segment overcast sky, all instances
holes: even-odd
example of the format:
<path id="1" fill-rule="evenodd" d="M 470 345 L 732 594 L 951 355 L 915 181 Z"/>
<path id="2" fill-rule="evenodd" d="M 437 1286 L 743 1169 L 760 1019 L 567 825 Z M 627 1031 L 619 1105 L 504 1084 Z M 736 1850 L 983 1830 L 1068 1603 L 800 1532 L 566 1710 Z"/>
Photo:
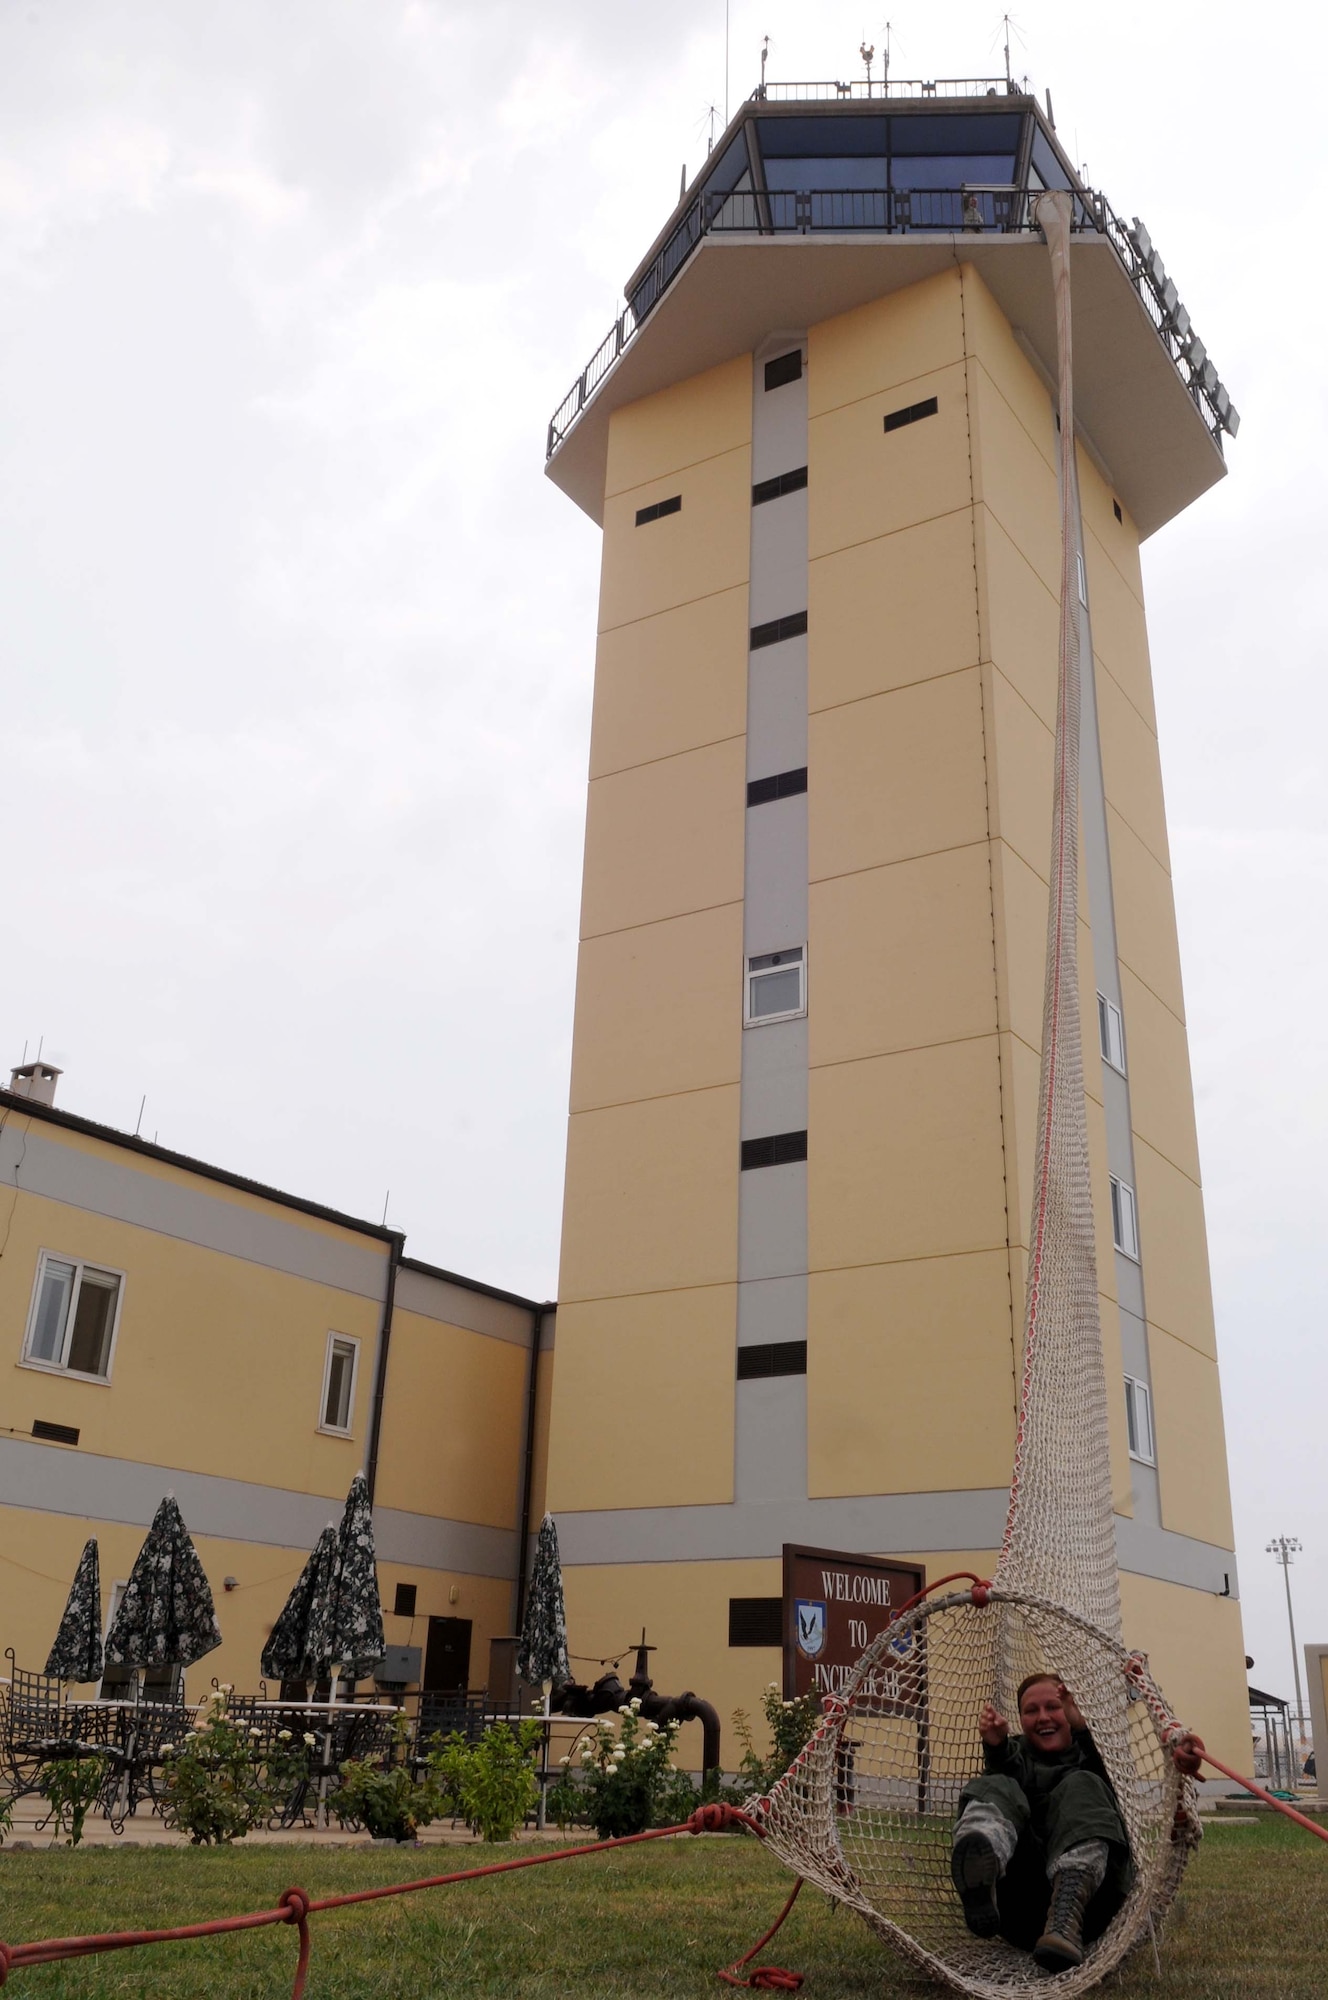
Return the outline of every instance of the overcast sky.
<path id="1" fill-rule="evenodd" d="M 387 1210 L 418 1256 L 542 1297 L 555 1286 L 598 553 L 596 530 L 541 476 L 546 419 L 620 308 L 620 287 L 704 153 L 709 105 L 725 109 L 724 1 L 432 4 L 432 0 L 0 0 L 0 569 L 8 827 L 0 1061 L 45 1038 L 67 1108 L 131 1129 L 171 1146 L 376 1220 Z M 1249 1649 L 1258 1682 L 1290 1695 L 1290 1649 L 1270 1534 L 1300 1534 L 1307 1550 L 1293 1573 L 1301 1638 L 1328 1640 L 1328 1361 L 1325 1357 L 1325 806 L 1323 221 L 1328 205 L 1317 81 L 1326 71 L 1323 9 L 1117 5 L 1107 12 L 1024 0 L 1012 49 L 1015 71 L 1052 90 L 1060 136 L 1121 214 L 1144 217 L 1244 418 L 1227 481 L 1145 547 L 1145 569 L 1206 1185 Z M 772 79 L 860 75 L 859 42 L 885 38 L 860 1 L 732 0 L 731 102 L 752 88 L 767 32 Z M 1002 64 L 996 7 L 896 0 L 894 76 L 995 74 Z"/>

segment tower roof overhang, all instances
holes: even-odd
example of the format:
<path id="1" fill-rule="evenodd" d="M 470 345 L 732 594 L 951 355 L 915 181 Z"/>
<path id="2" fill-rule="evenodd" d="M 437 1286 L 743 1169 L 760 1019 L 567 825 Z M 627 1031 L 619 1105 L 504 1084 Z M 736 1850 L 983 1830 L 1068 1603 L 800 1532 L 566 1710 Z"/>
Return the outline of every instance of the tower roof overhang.
<path id="1" fill-rule="evenodd" d="M 977 270 L 1029 355 L 1052 382 L 1057 362 L 1050 266 L 1041 238 L 1030 234 L 912 234 L 882 240 L 820 232 L 801 236 L 726 234 L 703 237 L 548 460 L 548 476 L 595 521 L 602 524 L 609 426 L 613 411 L 754 349 L 772 330 L 808 327 L 967 263 Z M 1109 240 L 1087 231 L 1074 237 L 1072 255 L 1076 424 L 1143 536 L 1152 535 L 1219 480 L 1226 470 L 1221 452 Z"/>

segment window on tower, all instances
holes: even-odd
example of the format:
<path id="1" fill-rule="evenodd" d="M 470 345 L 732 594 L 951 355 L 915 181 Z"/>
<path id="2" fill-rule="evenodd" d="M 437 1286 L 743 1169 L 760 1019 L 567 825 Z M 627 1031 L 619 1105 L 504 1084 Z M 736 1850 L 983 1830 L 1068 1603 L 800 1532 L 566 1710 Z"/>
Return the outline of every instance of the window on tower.
<path id="1" fill-rule="evenodd" d="M 1124 1379 L 1128 1446 L 1130 1456 L 1148 1464 L 1155 1464 L 1155 1450 L 1151 1412 L 1151 1398 L 1148 1386 L 1141 1380 L 1127 1375 Z"/>
<path id="2" fill-rule="evenodd" d="M 750 956 L 746 962 L 744 1025 L 752 1026 L 803 1016 L 806 1012 L 806 951 L 802 945 L 780 951 Z"/>
<path id="3" fill-rule="evenodd" d="M 1116 1248 L 1135 1261 L 1139 1260 L 1139 1243 L 1136 1196 L 1133 1188 L 1115 1176 L 1110 1176 L 1110 1187 L 1113 1239 Z"/>
<path id="4" fill-rule="evenodd" d="M 747 806 L 752 807 L 807 793 L 807 766 L 752 780 L 747 784 Z"/>
<path id="5" fill-rule="evenodd" d="M 767 362 L 764 369 L 764 388 L 768 392 L 801 379 L 803 369 L 801 348 L 798 348 Z"/>
<path id="6" fill-rule="evenodd" d="M 1122 1014 L 1120 1008 L 1100 992 L 1097 996 L 1101 1053 L 1104 1060 L 1123 1075 L 1126 1071 Z"/>

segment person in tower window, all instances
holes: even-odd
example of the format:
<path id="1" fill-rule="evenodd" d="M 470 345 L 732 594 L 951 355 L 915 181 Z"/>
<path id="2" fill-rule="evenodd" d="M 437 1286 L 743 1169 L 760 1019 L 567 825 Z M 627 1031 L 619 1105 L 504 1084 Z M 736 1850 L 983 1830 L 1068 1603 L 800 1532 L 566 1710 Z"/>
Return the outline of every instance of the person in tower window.
<path id="1" fill-rule="evenodd" d="M 1020 1732 L 1012 1735 L 1009 1722 L 988 1702 L 979 1715 L 984 1771 L 970 1780 L 961 1794 L 953 1841 L 951 1870 L 969 1931 L 980 1937 L 1000 1936 L 1031 1953 L 1041 1968 L 1055 1973 L 1082 1963 L 1085 1946 L 1103 1933 L 1128 1893 L 1132 1872 L 1127 1834 L 1107 1773 L 1083 1717 L 1064 1683 L 1055 1675 L 1040 1672 L 1022 1681 L 1017 1697 Z M 1186 1736 L 1173 1751 L 1180 1769 L 1193 1773 L 1199 1766 L 1192 1739 Z"/>
<path id="2" fill-rule="evenodd" d="M 976 193 L 968 191 L 964 194 L 962 210 L 962 226 L 965 231 L 981 231 L 986 227 Z"/>

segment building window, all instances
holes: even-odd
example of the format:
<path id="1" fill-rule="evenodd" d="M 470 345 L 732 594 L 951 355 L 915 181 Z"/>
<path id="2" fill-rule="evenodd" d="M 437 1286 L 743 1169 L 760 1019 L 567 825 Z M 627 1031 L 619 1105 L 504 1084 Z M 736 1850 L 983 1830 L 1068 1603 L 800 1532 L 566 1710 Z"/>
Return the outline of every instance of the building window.
<path id="1" fill-rule="evenodd" d="M 929 417 L 938 413 L 938 399 L 934 396 L 917 403 L 885 414 L 883 427 L 884 431 L 888 433 Z"/>
<path id="2" fill-rule="evenodd" d="M 109 1375 L 123 1285 L 123 1274 L 43 1251 L 40 1256 L 23 1357 L 31 1365 L 106 1381 Z"/>
<path id="3" fill-rule="evenodd" d="M 1120 1009 L 1100 992 L 1097 996 L 1101 1052 L 1103 1059 L 1121 1074 L 1126 1074 L 1122 1013 Z"/>
<path id="4" fill-rule="evenodd" d="M 1119 501 L 1113 498 L 1113 510 L 1116 521 L 1123 523 L 1123 514 Z"/>
<path id="5" fill-rule="evenodd" d="M 394 1615 L 413 1619 L 416 1615 L 417 1585 L 413 1583 L 398 1582 L 395 1586 L 393 1610 Z"/>
<path id="6" fill-rule="evenodd" d="M 1082 553 L 1076 552 L 1078 594 L 1080 603 L 1085 609 L 1088 605 L 1085 562 Z"/>
<path id="7" fill-rule="evenodd" d="M 1110 1181 L 1113 1240 L 1116 1248 L 1134 1260 L 1139 1260 L 1139 1245 L 1136 1196 L 1133 1188 L 1112 1175 Z"/>
<path id="8" fill-rule="evenodd" d="M 1149 1464 L 1155 1464 L 1155 1450 L 1151 1412 L 1151 1398 L 1149 1388 L 1142 1380 L 1126 1375 L 1125 1380 L 1125 1396 L 1128 1446 L 1131 1457 Z"/>
<path id="9" fill-rule="evenodd" d="M 806 634 L 808 630 L 808 613 L 803 611 L 750 628 L 750 649 L 755 650 Z"/>
<path id="10" fill-rule="evenodd" d="M 759 505 L 797 491 L 806 490 L 808 483 L 808 469 L 805 465 L 754 485 L 752 489 L 752 505 Z"/>
<path id="11" fill-rule="evenodd" d="M 805 1376 L 807 1372 L 807 1342 L 803 1340 L 746 1344 L 737 1348 L 736 1380 L 766 1379 L 784 1376 Z"/>
<path id="12" fill-rule="evenodd" d="M 636 510 L 635 525 L 640 526 L 680 511 L 682 504 L 681 495 L 677 495 Z"/>
<path id="13" fill-rule="evenodd" d="M 783 1639 L 783 1607 L 781 1597 L 763 1598 L 730 1598 L 729 1603 L 729 1633 L 728 1642 L 730 1647 L 780 1647 Z"/>
<path id="14" fill-rule="evenodd" d="M 322 1416 L 319 1428 L 323 1431 L 345 1436 L 351 1435 L 359 1345 L 356 1339 L 329 1333 L 321 1405 Z"/>
<path id="15" fill-rule="evenodd" d="M 748 1139 L 741 1142 L 741 1170 L 750 1170 L 807 1161 L 807 1132 L 803 1130 Z"/>
<path id="16" fill-rule="evenodd" d="M 751 807 L 806 793 L 808 788 L 807 779 L 807 766 L 750 781 L 747 787 L 747 805 Z"/>
<path id="17" fill-rule="evenodd" d="M 807 1012 L 806 989 L 806 953 L 803 945 L 776 952 L 749 956 L 746 962 L 744 1025 L 750 1026 L 802 1016 Z"/>
<path id="18" fill-rule="evenodd" d="M 764 369 L 764 387 L 767 392 L 801 379 L 803 370 L 801 349 L 798 348 L 766 363 Z"/>

